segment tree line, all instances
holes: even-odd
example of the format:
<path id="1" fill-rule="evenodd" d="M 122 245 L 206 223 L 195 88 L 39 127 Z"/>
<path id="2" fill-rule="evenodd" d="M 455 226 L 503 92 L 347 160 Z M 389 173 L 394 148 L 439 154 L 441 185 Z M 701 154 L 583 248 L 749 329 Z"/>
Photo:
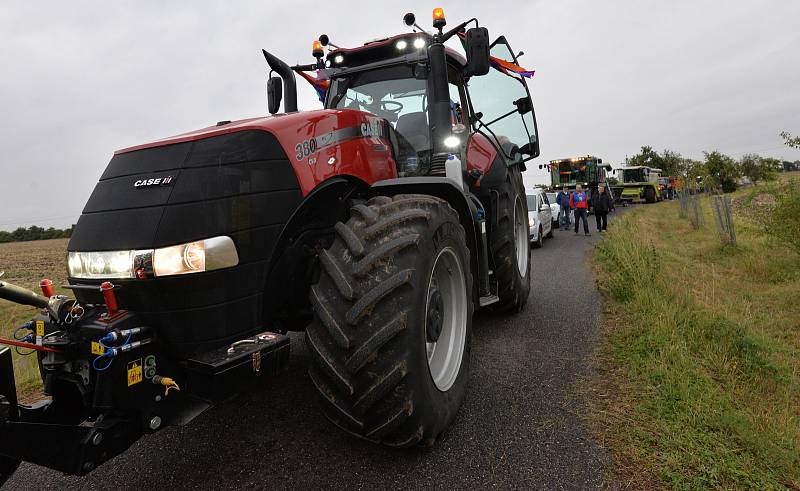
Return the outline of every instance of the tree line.
<path id="1" fill-rule="evenodd" d="M 701 185 L 720 188 L 724 192 L 730 192 L 735 191 L 741 178 L 745 177 L 755 184 L 761 181 L 767 181 L 775 179 L 777 173 L 787 170 L 779 159 L 763 157 L 754 153 L 745 154 L 737 160 L 718 151 L 704 152 L 704 160 L 697 160 L 683 157 L 679 153 L 666 149 L 660 154 L 650 146 L 642 146 L 639 153 L 630 158 L 626 159 L 626 166 L 647 166 L 661 169 L 664 176 L 683 176 L 689 182 L 696 182 Z M 784 131 L 779 134 L 787 147 L 800 149 L 800 138 Z"/>
<path id="2" fill-rule="evenodd" d="M 747 153 L 737 160 L 718 151 L 704 152 L 703 161 L 684 157 L 680 153 L 665 149 L 661 154 L 649 146 L 642 146 L 640 152 L 627 160 L 625 165 L 632 166 L 645 166 L 662 169 L 662 175 L 669 176 L 684 176 L 688 182 L 696 182 L 702 185 L 720 188 L 724 192 L 730 192 L 735 191 L 741 179 L 745 177 L 755 184 L 761 181 L 767 181 L 775 179 L 777 173 L 784 170 L 782 163 L 779 159 L 763 157 L 754 153 Z"/>
<path id="3" fill-rule="evenodd" d="M 5 231 L 0 231 L 0 243 L 41 240 L 60 238 L 70 238 L 74 226 L 64 229 L 57 229 L 52 227 L 46 228 L 36 226 L 24 227 L 20 227 L 11 232 Z"/>

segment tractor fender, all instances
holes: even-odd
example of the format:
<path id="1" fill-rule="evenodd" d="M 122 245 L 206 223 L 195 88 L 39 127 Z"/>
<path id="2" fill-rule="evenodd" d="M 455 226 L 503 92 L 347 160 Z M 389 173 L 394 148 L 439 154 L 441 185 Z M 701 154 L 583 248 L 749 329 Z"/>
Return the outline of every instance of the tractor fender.
<path id="1" fill-rule="evenodd" d="M 347 221 L 351 196 L 367 191 L 369 186 L 363 181 L 351 175 L 339 175 L 322 182 L 311 191 L 294 211 L 280 233 L 268 265 L 263 295 L 263 326 L 276 325 L 282 331 L 303 330 L 312 317 L 308 299 L 308 292 L 314 272 L 315 258 L 320 249 L 329 247 L 333 239 L 333 226 L 340 221 Z"/>
<path id="2" fill-rule="evenodd" d="M 374 196 L 380 195 L 391 196 L 399 194 L 426 194 L 440 198 L 448 202 L 459 215 L 461 224 L 464 228 L 470 255 L 470 271 L 474 278 L 473 285 L 477 287 L 480 273 L 478 262 L 480 256 L 479 239 L 481 231 L 477 228 L 475 219 L 476 213 L 476 206 L 452 180 L 446 177 L 426 176 L 422 177 L 406 177 L 383 180 L 375 182 L 370 188 L 369 193 Z M 477 289 L 473 288 L 473 295 L 478 298 Z"/>

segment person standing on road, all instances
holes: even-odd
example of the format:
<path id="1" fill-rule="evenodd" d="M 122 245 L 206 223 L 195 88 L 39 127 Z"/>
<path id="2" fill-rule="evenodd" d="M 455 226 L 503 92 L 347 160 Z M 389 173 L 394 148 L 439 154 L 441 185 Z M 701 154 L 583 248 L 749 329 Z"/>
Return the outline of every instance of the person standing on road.
<path id="1" fill-rule="evenodd" d="M 597 229 L 600 234 L 607 230 L 607 216 L 609 212 L 613 207 L 613 201 L 610 195 L 606 190 L 604 185 L 600 184 L 597 192 L 593 197 L 593 204 L 596 221 Z"/>
<path id="2" fill-rule="evenodd" d="M 584 232 L 586 236 L 590 236 L 587 217 L 588 213 L 588 198 L 581 185 L 577 185 L 575 193 L 574 191 L 570 198 L 570 206 L 574 209 L 575 217 L 575 234 L 578 234 L 579 223 L 582 219 Z"/>
<path id="3" fill-rule="evenodd" d="M 566 186 L 564 186 L 561 191 L 557 194 L 556 201 L 560 208 L 559 215 L 559 230 L 567 230 L 569 226 L 570 200 L 569 194 Z"/>

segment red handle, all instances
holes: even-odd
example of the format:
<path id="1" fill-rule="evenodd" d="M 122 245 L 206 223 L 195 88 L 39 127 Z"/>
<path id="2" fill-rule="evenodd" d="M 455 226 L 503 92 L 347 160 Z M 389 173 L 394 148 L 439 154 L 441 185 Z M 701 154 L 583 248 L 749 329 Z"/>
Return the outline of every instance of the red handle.
<path id="1" fill-rule="evenodd" d="M 118 305 L 116 297 L 113 290 L 114 286 L 111 282 L 106 281 L 101 284 L 101 289 L 107 309 L 108 316 L 113 316 L 118 310 Z"/>
<path id="2" fill-rule="evenodd" d="M 39 285 L 44 296 L 49 298 L 55 295 L 53 287 L 53 282 L 48 279 L 42 279 Z"/>
<path id="3" fill-rule="evenodd" d="M 38 351 L 60 353 L 63 351 L 56 349 L 25 342 L 2 338 L 0 338 L 0 345 L 7 345 L 19 347 L 26 348 Z"/>

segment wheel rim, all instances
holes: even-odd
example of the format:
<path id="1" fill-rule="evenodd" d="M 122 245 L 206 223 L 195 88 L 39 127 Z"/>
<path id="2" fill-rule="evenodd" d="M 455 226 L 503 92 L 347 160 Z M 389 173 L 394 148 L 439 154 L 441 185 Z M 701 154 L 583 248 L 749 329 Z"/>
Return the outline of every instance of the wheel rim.
<path id="1" fill-rule="evenodd" d="M 435 260 L 428 288 L 425 323 L 426 349 L 429 369 L 433 382 L 440 391 L 444 392 L 450 389 L 457 379 L 463 357 L 466 338 L 467 314 L 467 298 L 466 283 L 461 262 L 454 249 L 450 247 L 446 247 L 440 251 Z"/>
<path id="2" fill-rule="evenodd" d="M 527 268 L 528 254 L 528 242 L 529 234 L 528 225 L 526 221 L 527 217 L 523 203 L 518 195 L 515 200 L 514 213 L 514 239 L 515 244 L 518 269 L 521 276 L 525 276 Z"/>

